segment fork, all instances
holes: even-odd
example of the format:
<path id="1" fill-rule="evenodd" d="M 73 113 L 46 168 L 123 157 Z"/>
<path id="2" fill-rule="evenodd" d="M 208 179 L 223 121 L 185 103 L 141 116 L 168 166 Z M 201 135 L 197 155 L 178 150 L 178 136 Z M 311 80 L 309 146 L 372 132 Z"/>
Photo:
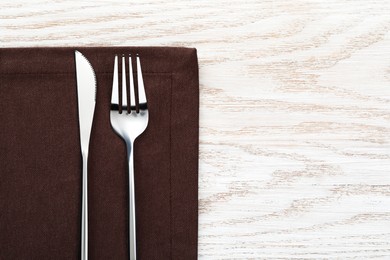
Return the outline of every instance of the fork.
<path id="1" fill-rule="evenodd" d="M 130 260 L 136 260 L 136 229 L 135 206 L 134 159 L 134 142 L 137 137 L 144 132 L 148 124 L 148 120 L 149 116 L 145 91 L 139 55 L 136 55 L 137 71 L 138 95 L 136 96 L 133 74 L 132 63 L 132 59 L 131 54 L 127 57 L 123 54 L 121 58 L 122 62 L 121 78 L 122 92 L 121 99 L 120 96 L 119 87 L 120 87 L 118 67 L 118 55 L 115 56 L 114 63 L 114 67 L 112 91 L 110 117 L 111 125 L 117 134 L 126 142 L 128 163 L 129 179 L 129 242 Z M 130 93 L 126 90 L 127 82 L 127 77 L 128 77 L 130 84 Z M 128 76 L 126 75 L 126 57 L 128 59 Z"/>

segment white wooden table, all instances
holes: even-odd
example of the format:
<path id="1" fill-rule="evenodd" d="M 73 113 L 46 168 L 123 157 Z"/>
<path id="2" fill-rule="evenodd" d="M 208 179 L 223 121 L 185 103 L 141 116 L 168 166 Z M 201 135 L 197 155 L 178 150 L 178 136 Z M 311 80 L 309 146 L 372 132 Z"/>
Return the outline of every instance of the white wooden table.
<path id="1" fill-rule="evenodd" d="M 272 259 L 371 258 L 390 259 L 390 0 L 344 0 L 186 1 L 133 3 L 124 0 L 96 1 L 2 0 L 0 4 L 0 47 L 40 46 L 96 46 L 131 45 L 180 46 L 197 47 L 199 56 L 201 91 L 200 124 L 200 188 L 199 259 Z"/>

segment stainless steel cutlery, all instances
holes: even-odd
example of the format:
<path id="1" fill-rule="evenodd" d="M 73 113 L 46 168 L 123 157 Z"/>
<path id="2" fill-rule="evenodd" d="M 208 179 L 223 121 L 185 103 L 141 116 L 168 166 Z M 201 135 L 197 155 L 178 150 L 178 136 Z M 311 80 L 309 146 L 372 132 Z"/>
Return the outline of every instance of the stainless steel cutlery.
<path id="1" fill-rule="evenodd" d="M 129 168 L 129 236 L 130 260 L 136 260 L 136 227 L 135 206 L 134 159 L 134 142 L 137 137 L 144 132 L 148 124 L 149 116 L 140 60 L 140 56 L 136 55 L 137 73 L 137 81 L 138 91 L 134 91 L 136 87 L 134 83 L 132 64 L 132 59 L 131 55 L 123 55 L 120 57 L 121 61 L 121 86 L 119 83 L 118 54 L 114 59 L 114 66 L 110 118 L 111 124 L 116 133 L 126 142 Z M 120 100 L 119 89 L 121 87 L 122 100 Z M 127 82 L 129 82 L 130 94 L 127 90 Z"/>
<path id="2" fill-rule="evenodd" d="M 130 260 L 136 260 L 137 255 L 136 248 L 135 186 L 134 179 L 134 142 L 136 138 L 144 132 L 148 124 L 149 118 L 149 114 L 142 73 L 140 58 L 137 53 L 136 60 L 137 83 L 134 82 L 132 61 L 133 57 L 129 55 L 114 56 L 114 64 L 113 79 L 111 100 L 110 115 L 111 126 L 118 135 L 126 142 L 127 152 L 129 179 L 129 242 Z M 78 103 L 80 134 L 80 140 L 82 159 L 82 206 L 81 229 L 81 260 L 88 260 L 88 187 L 87 183 L 88 175 L 88 154 L 91 131 L 95 107 L 96 85 L 96 78 L 94 70 L 89 62 L 79 51 L 75 51 L 77 83 Z M 121 78 L 119 78 L 119 62 L 121 65 Z"/>
<path id="3" fill-rule="evenodd" d="M 88 156 L 90 137 L 95 107 L 96 91 L 96 78 L 94 70 L 89 62 L 79 51 L 75 51 L 76 68 L 77 84 L 78 104 L 80 140 L 82 159 L 82 206 L 81 229 L 81 260 L 88 260 L 88 189 L 87 183 L 88 175 Z"/>

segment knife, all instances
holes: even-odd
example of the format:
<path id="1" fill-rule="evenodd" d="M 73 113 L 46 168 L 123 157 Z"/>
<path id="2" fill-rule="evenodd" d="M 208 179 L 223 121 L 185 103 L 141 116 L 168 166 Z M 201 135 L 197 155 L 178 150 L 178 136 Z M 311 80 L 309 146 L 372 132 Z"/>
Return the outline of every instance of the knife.
<path id="1" fill-rule="evenodd" d="M 79 122 L 81 151 L 82 157 L 82 206 L 81 229 L 81 260 L 88 260 L 88 199 L 87 186 L 88 152 L 95 105 L 96 95 L 96 78 L 95 73 L 90 63 L 82 53 L 76 50 L 75 53 L 77 86 Z"/>

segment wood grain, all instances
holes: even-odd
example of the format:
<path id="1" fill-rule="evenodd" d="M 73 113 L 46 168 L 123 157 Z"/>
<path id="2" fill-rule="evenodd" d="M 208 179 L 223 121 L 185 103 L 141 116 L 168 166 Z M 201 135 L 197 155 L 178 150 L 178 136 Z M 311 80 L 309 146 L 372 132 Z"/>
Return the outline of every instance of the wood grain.
<path id="1" fill-rule="evenodd" d="M 127 45 L 188 46 L 198 48 L 201 87 L 200 152 L 200 191 L 199 259 L 390 259 L 390 1 L 381 0 L 344 0 L 208 1 L 144 1 L 140 3 L 125 1 L 52 1 L 2 0 L 0 6 L 0 47 L 38 46 L 100 46 Z"/>

